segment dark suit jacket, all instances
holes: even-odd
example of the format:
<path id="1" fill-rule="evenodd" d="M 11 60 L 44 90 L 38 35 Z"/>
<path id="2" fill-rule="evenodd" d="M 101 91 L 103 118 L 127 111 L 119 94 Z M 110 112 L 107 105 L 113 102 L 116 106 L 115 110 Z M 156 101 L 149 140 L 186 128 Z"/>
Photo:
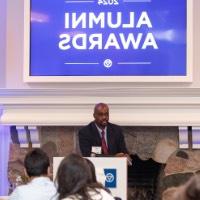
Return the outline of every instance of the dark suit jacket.
<path id="1" fill-rule="evenodd" d="M 94 122 L 91 122 L 91 123 L 84 127 L 79 131 L 79 141 L 80 149 L 82 153 L 83 156 L 87 157 L 91 155 L 91 152 L 92 146 L 100 146 L 101 148 L 101 138 L 98 131 L 96 126 Z M 124 139 L 121 128 L 119 126 L 109 123 L 108 122 L 107 131 L 107 139 L 108 149 L 109 155 L 114 155 L 117 153 L 122 153 L 120 152 L 127 153 L 127 151 Z"/>

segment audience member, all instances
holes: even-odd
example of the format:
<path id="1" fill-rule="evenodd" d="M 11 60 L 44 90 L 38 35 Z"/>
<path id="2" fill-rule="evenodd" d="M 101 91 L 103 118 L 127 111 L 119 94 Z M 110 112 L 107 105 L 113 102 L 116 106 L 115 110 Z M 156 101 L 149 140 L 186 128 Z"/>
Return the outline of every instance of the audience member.
<path id="1" fill-rule="evenodd" d="M 97 182 L 96 173 L 94 165 L 89 159 L 85 158 L 86 161 L 89 166 L 90 170 L 91 170 L 92 178 L 93 183 L 96 183 Z M 122 199 L 118 197 L 114 197 L 115 200 L 120 200 Z M 105 188 L 108 193 L 110 193 L 110 191 L 106 188 Z"/>
<path id="2" fill-rule="evenodd" d="M 80 156 L 76 154 L 70 154 L 70 155 L 63 159 L 59 167 L 57 172 L 57 176 L 56 180 L 58 185 L 58 199 L 61 200 L 94 200 L 100 199 L 103 200 L 114 200 L 114 199 L 106 190 L 103 186 L 101 186 L 103 185 L 93 181 L 95 180 L 87 161 L 83 158 Z"/>
<path id="3" fill-rule="evenodd" d="M 86 161 L 90 169 L 90 170 L 92 177 L 92 182 L 95 183 L 97 182 L 96 173 L 94 165 L 89 159 L 85 158 Z"/>
<path id="4" fill-rule="evenodd" d="M 40 149 L 37 149 L 33 150 L 27 154 L 24 161 L 25 173 L 28 177 L 29 179 L 29 183 L 25 185 L 21 186 L 18 186 L 13 192 L 9 198 L 9 200 L 51 200 L 56 193 L 56 189 L 53 182 L 52 182 L 48 176 L 49 174 L 49 167 L 50 165 L 49 158 L 45 152 Z"/>

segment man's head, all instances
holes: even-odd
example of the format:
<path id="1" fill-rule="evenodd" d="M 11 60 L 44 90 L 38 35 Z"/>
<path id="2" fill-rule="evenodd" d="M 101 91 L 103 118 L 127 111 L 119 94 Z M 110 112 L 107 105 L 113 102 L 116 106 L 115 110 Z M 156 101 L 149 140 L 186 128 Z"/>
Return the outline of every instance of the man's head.
<path id="1" fill-rule="evenodd" d="M 48 174 L 48 169 L 50 165 L 49 157 L 47 155 L 43 150 L 39 149 L 34 149 L 26 155 L 24 162 L 25 169 L 28 176 L 31 177 L 35 177 L 44 176 Z"/>
<path id="2" fill-rule="evenodd" d="M 103 103 L 98 103 L 100 104 L 96 104 L 94 110 L 94 114 L 93 114 L 95 121 L 95 122 L 99 127 L 103 129 L 107 126 L 109 119 L 109 109 L 108 105 Z"/>

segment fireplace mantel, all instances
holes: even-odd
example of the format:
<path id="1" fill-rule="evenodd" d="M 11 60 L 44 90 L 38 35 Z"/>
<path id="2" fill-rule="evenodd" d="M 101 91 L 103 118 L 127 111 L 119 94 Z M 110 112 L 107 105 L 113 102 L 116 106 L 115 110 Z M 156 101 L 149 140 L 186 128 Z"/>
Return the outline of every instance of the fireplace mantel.
<path id="1" fill-rule="evenodd" d="M 134 88 L 127 88 L 119 87 L 113 88 L 111 87 L 91 89 L 81 87 L 83 88 L 59 89 L 0 89 L 0 105 L 2 108 L 2 115 L 0 121 L 1 124 L 6 125 L 11 125 L 44 126 L 48 125 L 65 126 L 81 126 L 86 124 L 94 118 L 92 117 L 94 104 L 101 102 L 105 102 L 109 104 L 110 108 L 110 121 L 125 126 L 200 126 L 200 88 Z"/>

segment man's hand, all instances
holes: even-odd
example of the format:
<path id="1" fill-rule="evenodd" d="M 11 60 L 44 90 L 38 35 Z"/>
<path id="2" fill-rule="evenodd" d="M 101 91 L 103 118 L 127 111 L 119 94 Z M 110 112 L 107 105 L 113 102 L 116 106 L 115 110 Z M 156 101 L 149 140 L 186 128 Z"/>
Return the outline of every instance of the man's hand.
<path id="1" fill-rule="evenodd" d="M 116 156 L 114 157 L 126 157 L 126 154 L 122 153 L 118 153 L 114 155 Z"/>

